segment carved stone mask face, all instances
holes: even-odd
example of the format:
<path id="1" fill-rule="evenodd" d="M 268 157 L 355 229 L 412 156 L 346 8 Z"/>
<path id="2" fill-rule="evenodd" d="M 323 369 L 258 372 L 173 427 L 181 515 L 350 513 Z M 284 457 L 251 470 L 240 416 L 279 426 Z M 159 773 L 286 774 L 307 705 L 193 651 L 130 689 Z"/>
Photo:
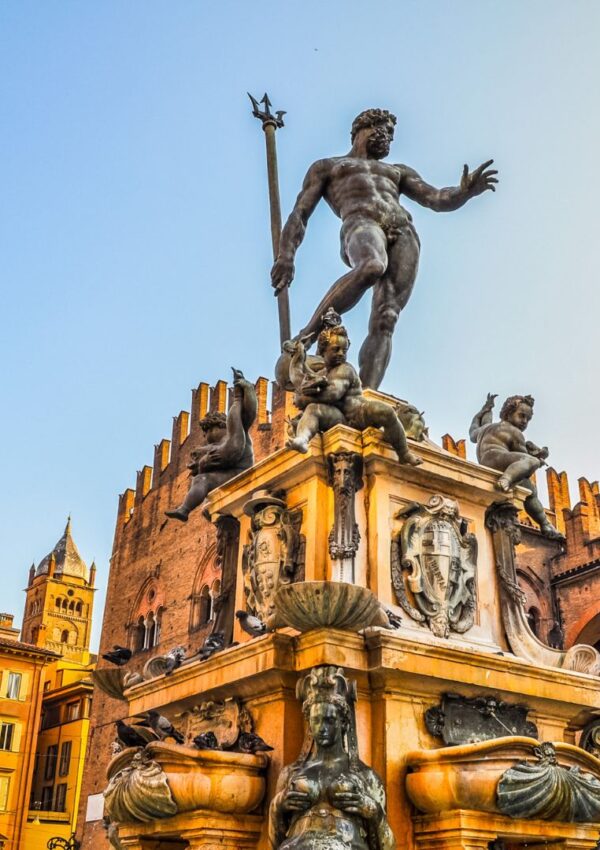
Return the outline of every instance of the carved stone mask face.
<path id="1" fill-rule="evenodd" d="M 338 711 L 335 706 L 328 703 L 316 703 L 311 706 L 309 718 L 309 727 L 314 739 L 320 746 L 329 747 L 336 743 L 341 732 L 341 721 Z"/>
<path id="2" fill-rule="evenodd" d="M 386 124 L 370 128 L 370 132 L 366 144 L 368 154 L 375 159 L 380 159 L 385 157 L 389 154 L 392 138 L 393 140 L 393 128 Z"/>
<path id="3" fill-rule="evenodd" d="M 326 368 L 329 369 L 340 365 L 346 361 L 348 346 L 348 340 L 343 336 L 332 336 L 332 337 L 323 355 Z"/>
<path id="4" fill-rule="evenodd" d="M 532 417 L 533 412 L 530 406 L 524 403 L 520 403 L 510 416 L 509 421 L 517 428 L 522 431 L 525 431 Z"/>

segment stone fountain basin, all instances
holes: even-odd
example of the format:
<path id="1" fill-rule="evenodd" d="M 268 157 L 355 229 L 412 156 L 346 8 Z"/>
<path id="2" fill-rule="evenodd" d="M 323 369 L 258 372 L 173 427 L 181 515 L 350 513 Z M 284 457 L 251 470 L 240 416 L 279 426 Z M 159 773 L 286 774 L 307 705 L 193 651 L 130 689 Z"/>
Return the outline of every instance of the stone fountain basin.
<path id="1" fill-rule="evenodd" d="M 266 789 L 265 772 L 269 759 L 263 754 L 252 754 L 224 751 L 201 750 L 165 742 L 151 742 L 145 748 L 145 754 L 159 764 L 165 774 L 170 791 L 179 813 L 201 809 L 232 814 L 249 814 L 261 804 Z M 107 771 L 109 780 L 118 772 L 128 767 L 138 750 L 134 748 L 129 748 L 118 754 L 111 762 Z"/>
<path id="2" fill-rule="evenodd" d="M 431 814 L 457 809 L 467 809 L 500 814 L 496 798 L 498 784 L 505 771 L 524 761 L 535 762 L 533 749 L 540 746 L 540 741 L 526 737 L 511 736 L 481 742 L 437 749 L 412 751 L 407 754 L 408 773 L 406 777 L 406 789 L 410 799 L 420 812 Z M 556 741 L 555 747 L 558 764 L 566 768 L 575 767 L 600 779 L 600 760 L 576 746 Z"/>
<path id="3" fill-rule="evenodd" d="M 344 582 L 326 581 L 304 581 L 281 586 L 278 590 L 274 600 L 275 607 L 274 626 L 279 627 L 284 625 L 291 626 L 301 632 L 322 628 L 336 628 L 344 630 L 359 631 L 372 625 L 380 625 L 381 605 L 378 599 L 368 588 Z"/>

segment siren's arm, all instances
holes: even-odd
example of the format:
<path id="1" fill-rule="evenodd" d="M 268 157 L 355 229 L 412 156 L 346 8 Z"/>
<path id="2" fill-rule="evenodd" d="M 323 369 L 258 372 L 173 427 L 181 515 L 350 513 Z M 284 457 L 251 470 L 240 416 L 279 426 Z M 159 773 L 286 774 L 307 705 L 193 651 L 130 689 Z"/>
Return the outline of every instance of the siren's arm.
<path id="1" fill-rule="evenodd" d="M 304 237 L 308 220 L 324 193 L 328 172 L 326 165 L 327 160 L 319 160 L 312 165 L 307 173 L 301 190 L 298 196 L 294 207 L 281 233 L 278 257 L 271 271 L 272 284 L 277 292 L 290 284 L 294 276 L 294 267 L 293 263 L 296 252 Z"/>

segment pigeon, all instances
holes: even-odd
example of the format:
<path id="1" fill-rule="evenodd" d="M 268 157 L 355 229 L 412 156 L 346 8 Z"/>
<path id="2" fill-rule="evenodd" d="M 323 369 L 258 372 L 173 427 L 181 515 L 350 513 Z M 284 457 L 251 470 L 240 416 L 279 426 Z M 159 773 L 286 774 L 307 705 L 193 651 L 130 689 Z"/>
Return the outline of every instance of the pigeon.
<path id="1" fill-rule="evenodd" d="M 118 825 L 114 822 L 112 822 L 108 816 L 104 816 L 103 820 L 103 824 L 109 844 L 116 850 L 125 850 L 119 839 L 118 830 Z"/>
<path id="2" fill-rule="evenodd" d="M 168 718 L 162 715 L 157 710 L 149 710 L 145 715 L 151 728 L 161 740 L 172 738 L 179 744 L 183 744 L 185 740 L 183 734 L 176 729 Z"/>
<path id="3" fill-rule="evenodd" d="M 223 632 L 214 632 L 206 638 L 202 646 L 197 653 L 201 660 L 207 660 L 210 656 L 224 648 L 225 639 Z"/>
<path id="4" fill-rule="evenodd" d="M 114 645 L 113 650 L 102 655 L 102 658 L 118 666 L 122 666 L 128 663 L 132 656 L 132 650 L 118 645 Z"/>
<path id="5" fill-rule="evenodd" d="M 164 672 L 165 676 L 171 675 L 174 670 L 178 669 L 181 665 L 186 653 L 184 647 L 178 646 L 167 653 L 165 657 L 165 668 Z"/>
<path id="6" fill-rule="evenodd" d="M 237 747 L 241 752 L 253 754 L 259 752 L 272 751 L 273 747 L 269 746 L 261 737 L 253 733 L 244 732 L 240 732 L 237 743 Z"/>
<path id="7" fill-rule="evenodd" d="M 193 738 L 193 742 L 196 748 L 200 750 L 208 749 L 209 750 L 216 750 L 221 748 L 215 734 L 211 731 L 208 732 L 202 733 Z"/>
<path id="8" fill-rule="evenodd" d="M 115 724 L 117 728 L 117 733 L 118 741 L 126 747 L 145 747 L 148 742 L 152 740 L 156 740 L 156 734 L 150 730 L 145 730 L 140 726 L 129 726 L 122 720 L 117 720 Z"/>
<path id="9" fill-rule="evenodd" d="M 239 622 L 242 630 L 253 637 L 257 637 L 266 633 L 266 626 L 259 618 L 252 615 L 245 611 L 238 610 L 235 615 Z"/>
<path id="10" fill-rule="evenodd" d="M 397 629 L 401 627 L 402 623 L 401 617 L 397 614 L 391 611 L 390 609 L 386 608 L 385 611 L 390 623 L 390 625 L 393 629 Z"/>

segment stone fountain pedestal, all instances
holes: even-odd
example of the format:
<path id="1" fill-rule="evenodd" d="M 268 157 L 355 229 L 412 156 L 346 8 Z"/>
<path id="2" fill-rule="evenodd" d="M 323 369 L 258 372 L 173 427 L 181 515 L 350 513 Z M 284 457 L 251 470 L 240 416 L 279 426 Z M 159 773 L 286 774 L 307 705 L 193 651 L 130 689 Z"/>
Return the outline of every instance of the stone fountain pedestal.
<path id="1" fill-rule="evenodd" d="M 306 456 L 281 449 L 211 494 L 207 507 L 213 521 L 225 517 L 239 524 L 239 544 L 222 558 L 235 573 L 235 610 L 257 609 L 281 618 L 276 596 L 282 587 L 289 608 L 294 581 L 313 582 L 321 588 L 340 578 L 369 592 L 381 617 L 347 626 L 352 618 L 326 620 L 287 617 L 288 626 L 252 639 L 235 623 L 233 638 L 237 643 L 205 660 L 187 661 L 171 675 L 144 681 L 126 690 L 130 718 L 153 707 L 180 724 L 202 704 L 237 699 L 252 718 L 254 731 L 274 748 L 264 772 L 264 796 L 251 812 L 228 814 L 207 808 L 183 812 L 149 823 L 121 822 L 119 833 L 123 846 L 144 850 L 164 848 L 267 848 L 267 810 L 281 769 L 297 758 L 303 737 L 303 719 L 295 691 L 298 679 L 317 665 L 338 665 L 357 685 L 357 727 L 360 757 L 378 773 L 385 785 L 389 824 L 402 848 L 484 848 L 498 837 L 511 844 L 541 843 L 590 848 L 597 841 L 599 824 L 508 817 L 498 812 L 478 810 L 468 796 L 459 808 L 420 813 L 407 790 L 407 775 L 415 769 L 416 753 L 445 748 L 443 733 L 435 734 L 427 715 L 451 692 L 466 700 L 483 698 L 510 705 L 525 705 L 539 741 L 577 744 L 578 732 L 600 709 L 598 654 L 586 646 L 568 654 L 546 647 L 529 631 L 511 559 L 511 507 L 494 486 L 499 474 L 452 455 L 427 441 L 410 446 L 424 458 L 422 467 L 401 467 L 377 430 L 359 432 L 340 425 L 313 441 Z M 252 500 L 256 491 L 272 493 L 284 530 L 265 537 L 264 498 Z M 587 768 L 600 781 L 600 762 L 588 757 Z M 460 768 L 451 781 L 461 784 Z M 504 728 L 494 737 L 511 736 Z M 525 493 L 516 492 L 516 507 Z"/>

